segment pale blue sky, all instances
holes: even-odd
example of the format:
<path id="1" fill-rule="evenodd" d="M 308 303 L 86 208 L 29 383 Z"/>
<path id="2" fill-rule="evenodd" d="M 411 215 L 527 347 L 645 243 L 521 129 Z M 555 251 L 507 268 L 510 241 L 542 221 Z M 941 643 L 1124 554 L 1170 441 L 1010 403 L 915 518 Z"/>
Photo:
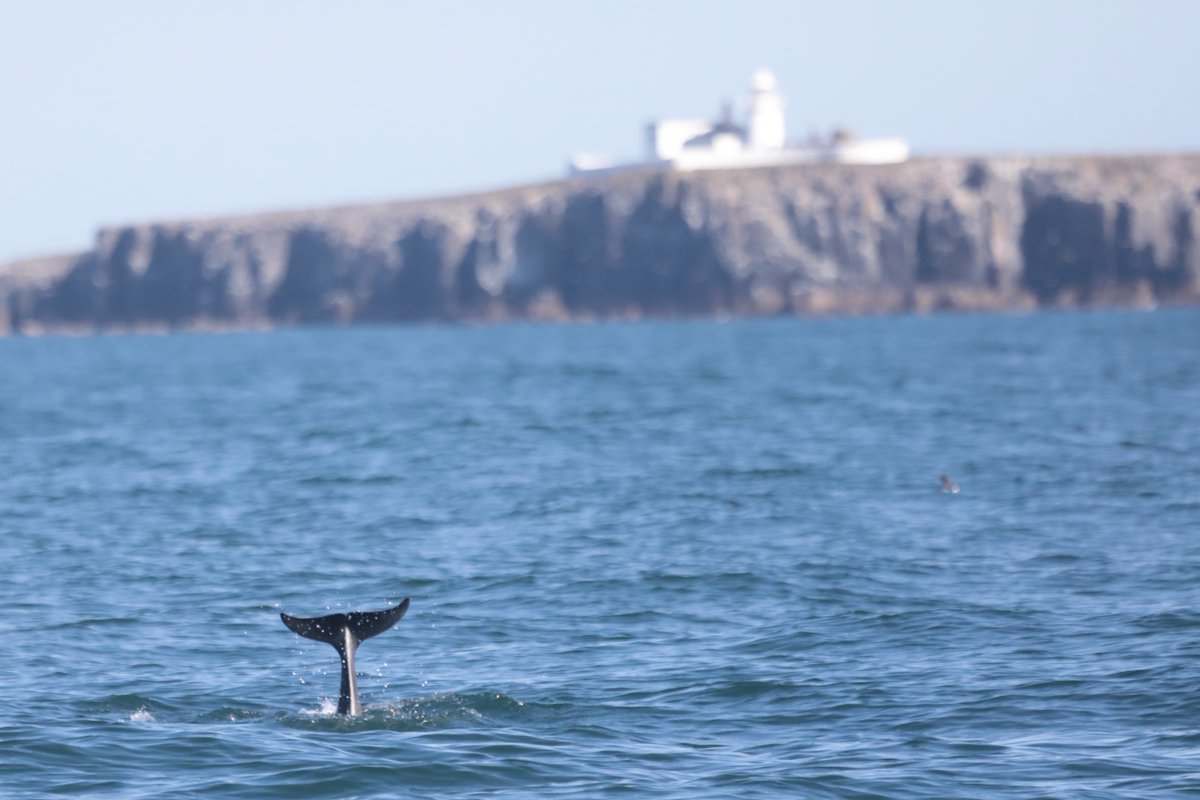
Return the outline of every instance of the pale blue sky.
<path id="1" fill-rule="evenodd" d="M 638 156 L 643 125 L 655 116 L 703 116 L 740 97 L 754 68 L 773 68 L 787 99 L 790 134 L 843 124 L 865 135 L 904 135 L 918 154 L 960 153 L 1200 151 L 1200 1 L 1016 0 L 983 3 L 960 0 L 871 1 L 537 0 L 359 0 L 347 2 L 304 0 L 0 0 L 0 259 L 85 248 L 97 226 L 116 223 L 389 199 L 466 191 L 559 177 L 575 152 Z"/>

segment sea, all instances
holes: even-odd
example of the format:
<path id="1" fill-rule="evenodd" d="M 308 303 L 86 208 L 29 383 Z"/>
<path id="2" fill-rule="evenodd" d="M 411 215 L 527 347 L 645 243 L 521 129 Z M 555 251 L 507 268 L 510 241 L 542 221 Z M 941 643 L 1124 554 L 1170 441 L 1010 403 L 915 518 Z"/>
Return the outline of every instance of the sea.
<path id="1" fill-rule="evenodd" d="M 0 798 L 1200 798 L 1200 310 L 876 317 L 872 318 L 328 328 L 226 333 L 0 339 Z M 340 664 L 335 649 L 284 628 L 279 612 L 305 616 L 388 608 L 410 597 L 408 616 L 358 649 L 359 717 L 336 716 Z"/>

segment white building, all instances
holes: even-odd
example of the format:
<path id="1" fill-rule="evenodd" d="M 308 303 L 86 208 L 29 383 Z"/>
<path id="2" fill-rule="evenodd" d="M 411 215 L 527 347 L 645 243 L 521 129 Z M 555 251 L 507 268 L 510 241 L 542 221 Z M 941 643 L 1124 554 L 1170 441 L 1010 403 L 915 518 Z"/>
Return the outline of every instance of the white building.
<path id="1" fill-rule="evenodd" d="M 823 141 L 811 141 L 803 145 L 789 145 L 786 138 L 785 104 L 774 76 L 769 70 L 760 69 L 752 76 L 745 122 L 738 125 L 728 108 L 719 120 L 697 119 L 663 119 L 647 126 L 647 152 L 645 161 L 621 164 L 586 156 L 578 156 L 571 160 L 571 173 L 596 173 L 651 166 L 667 166 L 681 170 L 717 169 L 822 162 L 865 164 L 903 163 L 910 156 L 907 142 L 902 139 L 858 139 L 844 132 L 838 132 Z"/>

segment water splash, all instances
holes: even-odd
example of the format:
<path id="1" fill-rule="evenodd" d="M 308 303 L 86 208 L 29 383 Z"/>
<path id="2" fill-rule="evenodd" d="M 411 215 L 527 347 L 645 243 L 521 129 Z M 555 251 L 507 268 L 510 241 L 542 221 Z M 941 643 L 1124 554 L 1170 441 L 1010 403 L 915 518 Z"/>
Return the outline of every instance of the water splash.
<path id="1" fill-rule="evenodd" d="M 149 723 L 158 721 L 146 707 L 141 707 L 129 715 L 129 722 L 140 723 Z"/>

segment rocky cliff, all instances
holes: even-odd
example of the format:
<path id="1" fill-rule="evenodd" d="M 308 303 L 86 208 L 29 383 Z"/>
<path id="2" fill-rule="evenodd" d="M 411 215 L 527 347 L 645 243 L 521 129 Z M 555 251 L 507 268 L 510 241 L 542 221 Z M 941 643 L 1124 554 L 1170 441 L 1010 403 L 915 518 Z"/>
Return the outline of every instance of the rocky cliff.
<path id="1" fill-rule="evenodd" d="M 683 315 L 840 313 L 1200 301 L 1200 156 L 1163 157 L 924 159 L 893 166 L 820 165 L 686 174 L 651 172 L 616 174 L 462 197 L 233 218 L 138 225 L 101 230 L 93 249 L 76 257 L 0 266 L 0 332 L 185 327 L 247 327 L 299 323 L 600 318 Z"/>

